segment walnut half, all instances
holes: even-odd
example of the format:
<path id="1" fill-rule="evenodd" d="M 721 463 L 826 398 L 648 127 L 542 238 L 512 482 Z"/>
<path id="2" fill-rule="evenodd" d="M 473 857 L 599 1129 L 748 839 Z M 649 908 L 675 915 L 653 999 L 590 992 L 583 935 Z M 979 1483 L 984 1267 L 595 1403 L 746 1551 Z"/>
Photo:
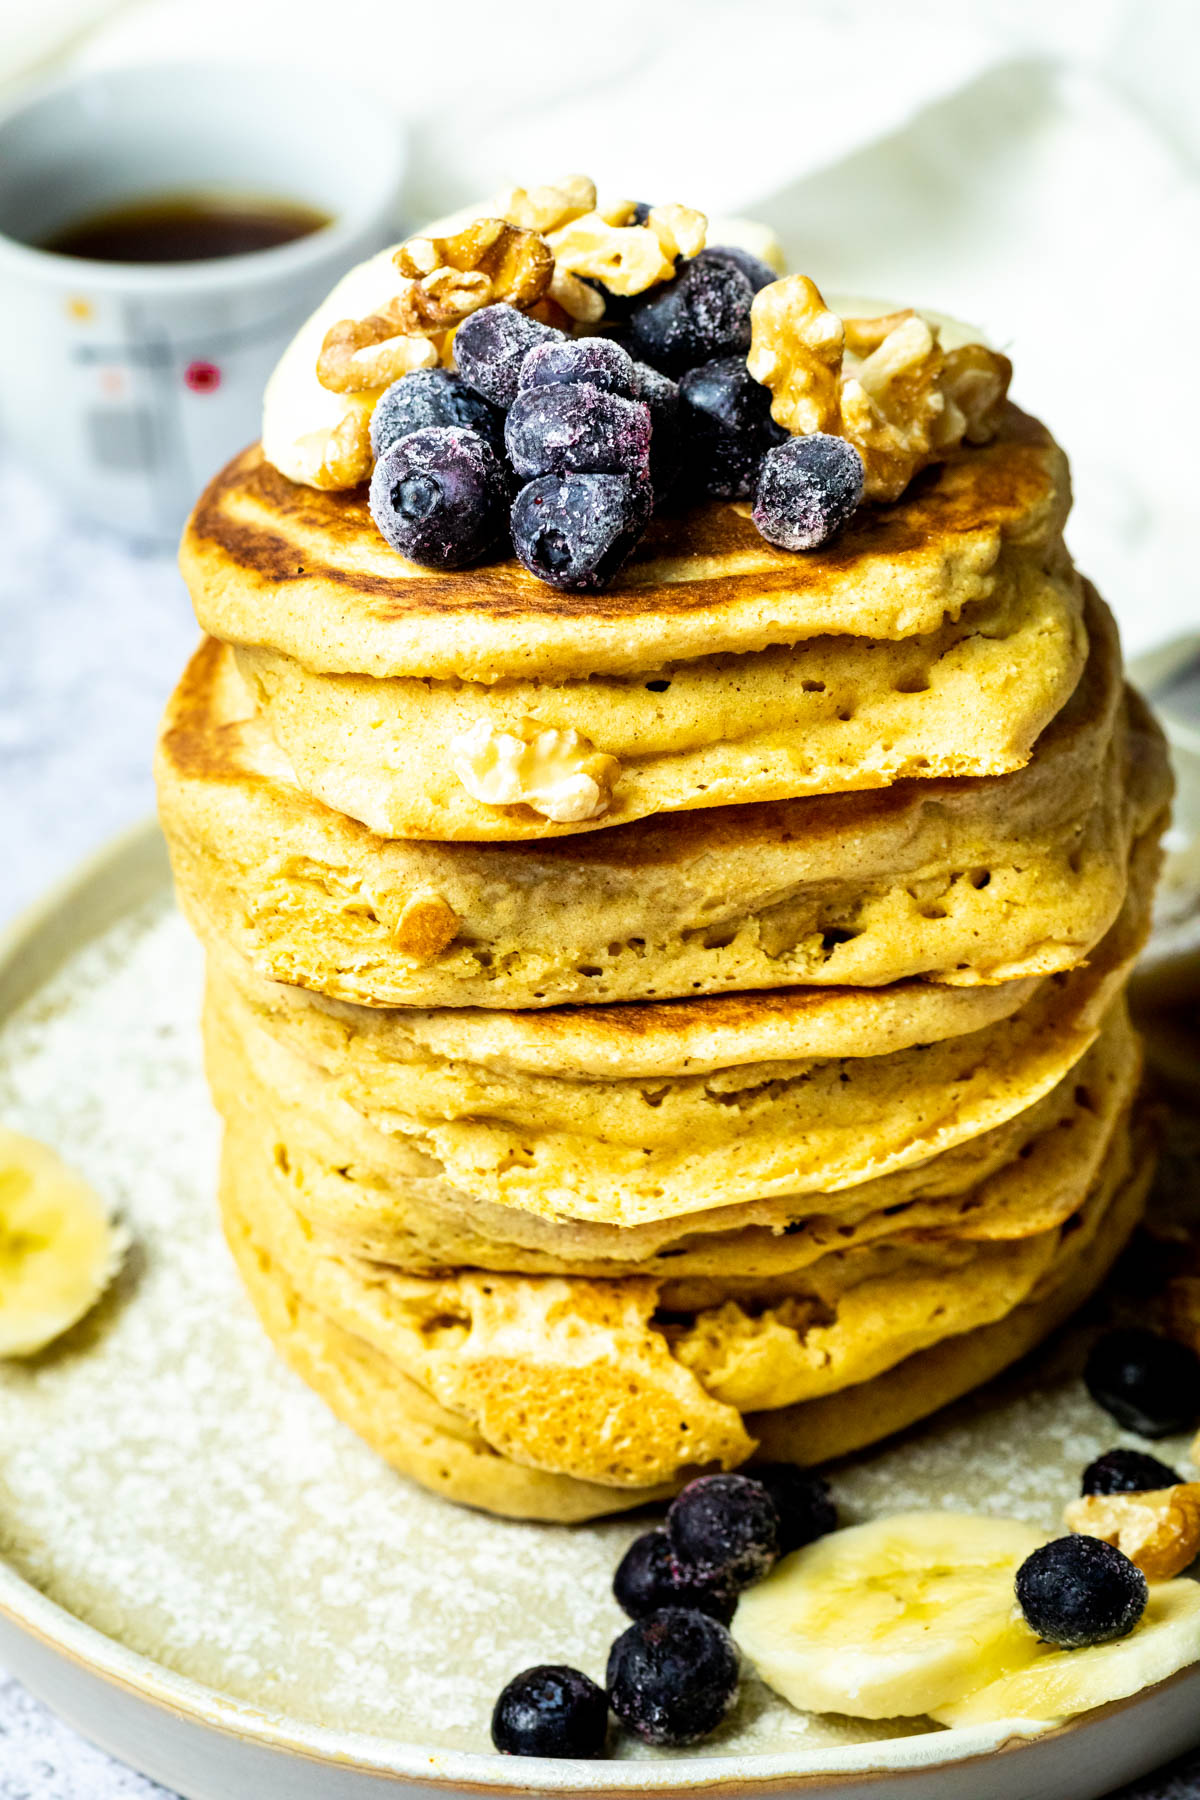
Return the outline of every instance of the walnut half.
<path id="1" fill-rule="evenodd" d="M 1070 1531 L 1091 1536 L 1115 1546 L 1140 1568 L 1149 1581 L 1169 1580 L 1190 1565 L 1200 1551 L 1200 1483 L 1184 1483 L 1149 1492 L 1086 1496 L 1068 1504 L 1063 1515 Z"/>

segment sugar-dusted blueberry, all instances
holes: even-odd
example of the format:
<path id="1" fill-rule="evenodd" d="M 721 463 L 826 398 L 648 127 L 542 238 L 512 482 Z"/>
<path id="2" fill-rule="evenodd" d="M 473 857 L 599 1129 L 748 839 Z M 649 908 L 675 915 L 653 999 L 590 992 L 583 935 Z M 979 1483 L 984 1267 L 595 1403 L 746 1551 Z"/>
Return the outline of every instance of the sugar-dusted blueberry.
<path id="1" fill-rule="evenodd" d="M 779 1555 L 787 1555 L 835 1529 L 839 1515 L 827 1481 L 815 1472 L 788 1464 L 757 1464 L 742 1472 L 763 1486 L 776 1509 Z"/>
<path id="2" fill-rule="evenodd" d="M 503 464 L 480 435 L 464 428 L 443 426 L 420 429 L 399 440 L 377 461 L 370 485 L 369 504 L 375 523 L 388 544 L 417 563 L 445 569 L 461 568 L 478 560 L 504 532 L 508 500 L 508 477 Z"/>
<path id="3" fill-rule="evenodd" d="M 739 1682 L 739 1658 L 732 1637 L 721 1623 L 698 1611 L 668 1606 L 632 1623 L 614 1643 L 606 1666 L 609 1703 L 620 1722 L 649 1745 L 679 1747 L 702 1740 L 720 1725 L 736 1701 Z"/>
<path id="4" fill-rule="evenodd" d="M 680 472 L 682 451 L 681 404 L 678 385 L 668 377 L 643 362 L 635 365 L 638 384 L 638 398 L 649 407 L 651 424 L 650 465 L 651 481 L 657 498 L 661 498 L 670 488 Z"/>
<path id="5" fill-rule="evenodd" d="M 556 339 L 536 345 L 528 352 L 520 368 L 519 390 L 562 383 L 585 382 L 628 399 L 640 399 L 637 369 L 630 354 L 614 339 L 601 336 L 573 339 L 560 335 Z"/>
<path id="6" fill-rule="evenodd" d="M 779 279 L 778 272 L 760 258 L 737 246 L 721 245 L 709 245 L 699 253 L 698 259 L 723 260 L 736 268 L 746 277 L 755 293 Z"/>
<path id="7" fill-rule="evenodd" d="M 517 475 L 525 479 L 556 473 L 628 474 L 643 480 L 648 477 L 652 419 L 647 405 L 603 390 L 584 381 L 529 388 L 519 393 L 509 411 L 504 431 L 508 457 Z"/>
<path id="8" fill-rule="evenodd" d="M 572 591 L 596 591 L 608 585 L 634 547 L 650 516 L 651 495 L 648 483 L 617 475 L 575 473 L 540 477 L 522 488 L 511 510 L 512 545 L 520 561 L 535 576 L 553 586 Z"/>
<path id="9" fill-rule="evenodd" d="M 731 355 L 745 356 L 750 344 L 750 310 L 754 292 L 747 277 L 729 261 L 695 258 L 681 264 L 675 278 L 650 290 L 630 312 L 630 328 L 636 355 L 673 377 L 704 362 Z"/>
<path id="10" fill-rule="evenodd" d="M 727 1625 L 732 1618 L 737 1604 L 736 1595 L 731 1589 L 717 1584 L 705 1584 L 692 1572 L 680 1564 L 664 1530 L 646 1532 L 632 1543 L 619 1564 L 613 1581 L 613 1592 L 618 1603 L 631 1618 L 637 1619 L 665 1607 L 673 1606 L 703 1612 Z"/>
<path id="11" fill-rule="evenodd" d="M 459 373 L 468 385 L 497 407 L 508 408 L 516 396 L 521 366 L 526 355 L 536 344 L 562 339 L 562 333 L 504 303 L 495 303 L 469 315 L 458 328 L 454 340 L 454 355 Z"/>
<path id="12" fill-rule="evenodd" d="M 848 521 L 862 500 L 865 467 L 857 450 L 842 437 L 819 433 L 791 438 L 769 450 L 761 462 L 754 491 L 753 520 L 760 534 L 769 542 L 789 551 L 812 550 L 829 541 Z"/>
<path id="13" fill-rule="evenodd" d="M 1087 1360 L 1083 1379 L 1092 1398 L 1125 1428 L 1152 1439 L 1194 1427 L 1200 1415 L 1200 1359 L 1189 1347 L 1140 1327 L 1111 1331 L 1095 1341 Z"/>
<path id="14" fill-rule="evenodd" d="M 726 499 L 747 498 L 752 492 L 764 454 L 784 440 L 787 434 L 770 417 L 771 393 L 750 375 L 743 356 L 729 356 L 708 361 L 682 375 L 679 385 L 687 483 L 699 493 Z"/>
<path id="15" fill-rule="evenodd" d="M 779 1556 L 778 1521 L 775 1505 L 764 1486 L 749 1476 L 735 1473 L 703 1476 L 687 1485 L 673 1502 L 667 1513 L 667 1532 L 677 1559 L 704 1582 L 725 1584 L 737 1591 L 764 1577 Z"/>
<path id="16" fill-rule="evenodd" d="M 410 372 L 393 383 L 381 396 L 372 414 L 370 427 L 371 447 L 376 460 L 387 452 L 399 439 L 415 431 L 435 426 L 458 426 L 478 432 L 499 452 L 503 444 L 503 415 L 454 372 L 443 367 Z"/>
<path id="17" fill-rule="evenodd" d="M 1033 1552 L 1019 1568 L 1016 1578 L 1016 1597 L 1024 1617 L 1041 1640 L 1071 1649 L 1110 1642 L 1126 1636 L 1136 1626 L 1148 1602 L 1146 1576 L 1120 1550 L 1101 1540 L 1084 1535 L 1073 1535 L 1056 1539 Z"/>
<path id="18" fill-rule="evenodd" d="M 607 1735 L 608 1703 L 605 1692 L 584 1674 L 566 1665 L 538 1665 L 521 1672 L 506 1685 L 495 1704 L 491 1724 L 492 1741 L 499 1752 L 509 1755 L 562 1758 L 595 1759 L 604 1756 Z"/>
<path id="19" fill-rule="evenodd" d="M 1168 1465 L 1148 1453 L 1126 1448 L 1114 1448 L 1089 1464 L 1083 1473 L 1081 1491 L 1084 1496 L 1149 1492 L 1180 1484 L 1182 1477 Z"/>

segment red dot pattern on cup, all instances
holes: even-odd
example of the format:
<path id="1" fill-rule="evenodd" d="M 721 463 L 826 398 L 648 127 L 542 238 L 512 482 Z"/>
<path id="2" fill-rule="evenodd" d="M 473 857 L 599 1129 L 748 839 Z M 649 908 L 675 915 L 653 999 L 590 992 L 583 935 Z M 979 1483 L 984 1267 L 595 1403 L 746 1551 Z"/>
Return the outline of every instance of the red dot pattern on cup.
<path id="1" fill-rule="evenodd" d="M 221 380 L 221 369 L 215 364 L 206 360 L 195 360 L 188 365 L 184 373 L 184 381 L 188 388 L 195 392 L 202 393 L 213 392 L 219 387 Z"/>

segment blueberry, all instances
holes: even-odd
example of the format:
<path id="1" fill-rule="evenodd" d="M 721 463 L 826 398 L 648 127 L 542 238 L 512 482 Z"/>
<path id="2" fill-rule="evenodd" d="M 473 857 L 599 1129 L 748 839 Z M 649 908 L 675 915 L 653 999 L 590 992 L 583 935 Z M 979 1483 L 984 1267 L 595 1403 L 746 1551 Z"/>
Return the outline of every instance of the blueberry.
<path id="1" fill-rule="evenodd" d="M 699 256 L 682 264 L 674 279 L 650 290 L 630 312 L 630 327 L 636 355 L 669 375 L 677 375 L 706 361 L 735 354 L 744 357 L 750 345 L 750 311 L 753 293 L 749 279 L 727 260 L 704 260 Z"/>
<path id="2" fill-rule="evenodd" d="M 1092 1398 L 1125 1428 L 1152 1439 L 1193 1427 L 1200 1415 L 1200 1358 L 1188 1347 L 1139 1327 L 1110 1332 L 1096 1341 L 1087 1360 L 1083 1379 Z"/>
<path id="3" fill-rule="evenodd" d="M 668 1606 L 632 1623 L 613 1645 L 607 1664 L 607 1681 L 610 1707 L 625 1726 L 648 1744 L 667 1747 L 683 1747 L 707 1736 L 723 1721 L 736 1699 L 739 1681 L 739 1658 L 734 1642 L 723 1625 L 698 1611 Z"/>
<path id="4" fill-rule="evenodd" d="M 678 384 L 645 363 L 636 363 L 635 368 L 638 381 L 638 398 L 649 407 L 651 424 L 650 475 L 656 497 L 661 498 L 669 489 L 679 474 L 682 453 L 681 406 Z"/>
<path id="5" fill-rule="evenodd" d="M 721 498 L 745 498 L 751 494 L 765 452 L 784 441 L 786 434 L 770 417 L 771 393 L 748 373 L 743 356 L 730 356 L 709 361 L 687 372 L 679 382 L 688 481 L 701 493 Z"/>
<path id="6" fill-rule="evenodd" d="M 508 414 L 505 427 L 505 443 L 509 459 L 518 476 L 527 479 L 555 473 L 627 474 L 644 480 L 648 474 L 652 422 L 648 406 L 580 381 L 530 388 L 518 394 Z"/>
<path id="7" fill-rule="evenodd" d="M 1181 1478 L 1177 1472 L 1153 1456 L 1136 1450 L 1116 1448 L 1091 1462 L 1083 1473 L 1081 1492 L 1085 1496 L 1147 1492 L 1180 1484 Z"/>
<path id="8" fill-rule="evenodd" d="M 535 345 L 522 362 L 519 380 L 519 390 L 561 383 L 585 382 L 628 399 L 640 399 L 638 373 L 632 358 L 614 339 L 598 336 L 576 339 L 560 336 L 556 340 Z"/>
<path id="9" fill-rule="evenodd" d="M 700 252 L 696 260 L 702 259 L 724 261 L 737 269 L 747 278 L 754 293 L 780 279 L 779 274 L 764 261 L 740 247 L 723 245 L 710 245 Z"/>
<path id="10" fill-rule="evenodd" d="M 653 209 L 654 203 L 642 201 L 635 203 L 632 221 L 634 225 L 643 226 L 648 223 L 650 213 Z"/>
<path id="11" fill-rule="evenodd" d="M 392 446 L 377 462 L 370 486 L 369 505 L 376 524 L 386 541 L 403 555 L 418 563 L 445 569 L 460 568 L 478 560 L 504 532 L 509 484 L 504 466 L 481 436 L 464 428 L 442 426 L 415 431 Z"/>
<path id="12" fill-rule="evenodd" d="M 863 462 L 857 450 L 841 437 L 819 433 L 791 438 L 772 449 L 762 459 L 755 488 L 753 518 L 759 533 L 769 542 L 789 551 L 812 550 L 827 542 L 844 526 L 861 502 L 864 478 Z"/>
<path id="13" fill-rule="evenodd" d="M 523 1671 L 511 1680 L 502 1691 L 494 1707 L 491 1724 L 492 1741 L 500 1753 L 521 1756 L 593 1759 L 603 1756 L 606 1745 L 608 1705 L 606 1693 L 583 1673 L 564 1665 L 539 1665 Z"/>
<path id="14" fill-rule="evenodd" d="M 777 1511 L 764 1485 L 741 1473 L 703 1476 L 686 1486 L 672 1503 L 667 1515 L 667 1532 L 677 1559 L 706 1584 L 721 1583 L 737 1590 L 752 1584 L 768 1572 L 779 1556 Z"/>
<path id="15" fill-rule="evenodd" d="M 506 304 L 496 303 L 471 314 L 459 327 L 454 337 L 454 355 L 459 373 L 468 385 L 496 406 L 507 408 L 516 396 L 520 369 L 525 356 L 537 344 L 561 339 L 563 334 Z"/>
<path id="16" fill-rule="evenodd" d="M 679 1607 L 704 1613 L 727 1625 L 736 1610 L 736 1595 L 727 1587 L 706 1585 L 677 1561 L 665 1531 L 647 1532 L 632 1543 L 618 1566 L 613 1584 L 613 1592 L 618 1603 L 631 1618 L 637 1619 L 665 1607 Z"/>
<path id="17" fill-rule="evenodd" d="M 1146 1576 L 1119 1550 L 1102 1540 L 1083 1535 L 1072 1535 L 1053 1540 L 1032 1553 L 1019 1568 L 1016 1578 L 1016 1597 L 1026 1620 L 1041 1640 L 1070 1649 L 1105 1643 L 1124 1637 L 1136 1626 L 1148 1602 Z"/>
<path id="18" fill-rule="evenodd" d="M 765 1464 L 749 1468 L 743 1472 L 764 1487 L 776 1510 L 779 1555 L 786 1555 L 835 1529 L 837 1524 L 837 1507 L 832 1498 L 828 1482 L 818 1474 L 789 1464 Z"/>
<path id="19" fill-rule="evenodd" d="M 503 415 L 473 390 L 460 376 L 443 367 L 411 372 L 393 383 L 380 398 L 371 417 L 370 432 L 372 450 L 377 460 L 402 437 L 421 429 L 436 426 L 460 426 L 480 433 L 498 453 L 503 449 Z"/>
<path id="20" fill-rule="evenodd" d="M 608 584 L 633 549 L 648 520 L 651 506 L 650 487 L 622 475 L 572 473 L 539 477 L 521 490 L 511 510 L 512 543 L 519 560 L 533 575 L 555 587 L 572 591 L 596 591 Z"/>

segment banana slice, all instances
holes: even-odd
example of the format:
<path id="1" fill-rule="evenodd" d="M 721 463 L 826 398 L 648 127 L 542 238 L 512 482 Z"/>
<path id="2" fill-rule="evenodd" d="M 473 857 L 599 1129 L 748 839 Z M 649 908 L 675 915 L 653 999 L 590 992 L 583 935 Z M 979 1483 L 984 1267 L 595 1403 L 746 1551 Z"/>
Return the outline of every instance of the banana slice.
<path id="1" fill-rule="evenodd" d="M 1015 1570 L 1046 1538 L 1018 1521 L 938 1512 L 900 1514 L 830 1534 L 784 1560 L 769 1578 L 742 1596 L 730 1630 L 765 1682 L 800 1710 L 874 1719 L 929 1714 L 1032 1659 L 1038 1643 L 1014 1606 Z"/>
<path id="2" fill-rule="evenodd" d="M 933 1717 L 950 1726 L 1014 1719 L 1045 1721 L 1069 1717 L 1139 1692 L 1200 1659 L 1200 1584 L 1181 1578 L 1150 1587 L 1148 1604 L 1140 1622 L 1127 1637 L 1108 1644 L 1068 1651 L 1037 1642 L 1033 1660 L 959 1700 L 934 1710 Z"/>
<path id="3" fill-rule="evenodd" d="M 21 1357 L 36 1352 L 71 1327 L 89 1310 L 117 1271 L 129 1242 L 127 1232 L 113 1224 L 99 1196 L 48 1148 L 33 1139 L 0 1128 L 0 1357 Z"/>

